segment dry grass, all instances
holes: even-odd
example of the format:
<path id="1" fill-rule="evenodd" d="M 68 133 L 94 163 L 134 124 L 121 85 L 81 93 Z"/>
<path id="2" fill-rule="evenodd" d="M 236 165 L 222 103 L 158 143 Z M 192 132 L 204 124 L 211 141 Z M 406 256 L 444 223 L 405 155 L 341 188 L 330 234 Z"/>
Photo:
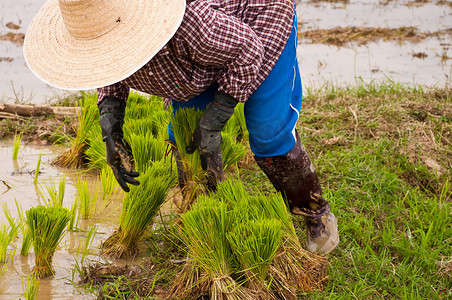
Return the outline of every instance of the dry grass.
<path id="1" fill-rule="evenodd" d="M 342 46 L 353 42 L 359 45 L 364 45 L 370 42 L 374 42 L 379 40 L 388 41 L 395 41 L 400 43 L 407 41 L 415 43 L 421 42 L 428 37 L 443 34 L 443 32 L 429 33 L 421 33 L 414 27 L 385 28 L 375 27 L 355 27 L 357 26 L 341 27 L 339 26 L 331 29 L 320 29 L 305 31 L 300 33 L 300 38 L 306 39 L 313 43 L 323 43 L 338 46 Z"/>
<path id="2" fill-rule="evenodd" d="M 437 184 L 439 178 L 446 178 L 451 175 L 452 165 L 452 89 L 448 88 L 429 90 L 415 89 L 411 90 L 397 86 L 386 86 L 376 87 L 368 86 L 366 91 L 363 87 L 353 90 L 337 90 L 332 87 L 326 87 L 331 92 L 315 95 L 311 95 L 304 101 L 301 119 L 301 127 L 317 145 L 322 152 L 337 146 L 347 147 L 355 141 L 360 139 L 377 141 L 387 139 L 395 142 L 399 150 L 399 155 L 413 164 L 423 164 L 431 171 L 437 174 L 437 179 L 430 176 L 424 176 L 420 170 L 405 171 L 401 176 L 413 186 L 419 186 L 435 192 L 442 190 Z M 393 89 L 390 93 L 383 89 Z M 324 121 L 326 117 L 329 121 L 326 125 Z"/>

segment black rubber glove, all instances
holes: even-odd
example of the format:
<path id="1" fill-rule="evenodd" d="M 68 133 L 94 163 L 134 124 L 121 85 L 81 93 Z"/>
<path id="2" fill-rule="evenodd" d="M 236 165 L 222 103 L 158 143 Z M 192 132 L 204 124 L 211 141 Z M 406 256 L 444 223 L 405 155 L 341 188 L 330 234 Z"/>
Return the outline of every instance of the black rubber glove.
<path id="1" fill-rule="evenodd" d="M 126 103 L 118 98 L 108 97 L 102 100 L 98 106 L 100 114 L 100 118 L 99 122 L 102 130 L 102 135 L 106 148 L 106 157 L 107 163 L 112 169 L 115 177 L 120 186 L 125 192 L 129 192 L 130 190 L 127 183 L 139 186 L 140 182 L 134 178 L 139 176 L 139 173 L 133 169 L 133 158 L 130 151 L 130 147 L 123 138 L 123 132 L 122 128 L 124 121 Z"/>
<path id="2" fill-rule="evenodd" d="M 221 149 L 221 132 L 228 121 L 234 112 L 234 109 L 238 102 L 234 97 L 222 92 L 216 92 L 213 101 L 207 105 L 205 112 L 200 119 L 197 127 L 193 134 L 192 141 L 187 147 L 186 152 L 191 155 L 197 148 L 199 150 L 201 161 L 202 170 L 208 171 L 208 187 L 212 189 L 216 189 L 216 180 L 223 177 Z"/>

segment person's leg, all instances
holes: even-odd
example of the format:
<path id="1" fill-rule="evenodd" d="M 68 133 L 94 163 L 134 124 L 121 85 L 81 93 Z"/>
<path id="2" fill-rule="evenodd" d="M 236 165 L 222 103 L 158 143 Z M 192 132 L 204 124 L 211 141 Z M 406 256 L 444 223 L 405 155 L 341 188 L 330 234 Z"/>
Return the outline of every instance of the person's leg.
<path id="1" fill-rule="evenodd" d="M 294 27 L 285 48 L 278 61 L 267 78 L 245 104 L 245 116 L 249 133 L 250 145 L 251 149 L 255 155 L 255 160 L 274 186 L 286 199 L 292 213 L 305 216 L 308 229 L 308 248 L 313 251 L 327 253 L 333 250 L 338 243 L 337 224 L 334 216 L 330 211 L 330 205 L 321 195 L 321 189 L 319 181 L 309 156 L 296 131 L 296 125 L 301 107 L 302 95 L 301 78 L 296 55 L 297 39 L 296 20 L 294 16 Z"/>

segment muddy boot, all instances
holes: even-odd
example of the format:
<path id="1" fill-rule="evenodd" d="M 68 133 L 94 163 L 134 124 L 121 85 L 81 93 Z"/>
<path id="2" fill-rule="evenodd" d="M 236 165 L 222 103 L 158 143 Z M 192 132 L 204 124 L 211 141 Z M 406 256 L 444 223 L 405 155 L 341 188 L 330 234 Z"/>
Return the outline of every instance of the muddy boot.
<path id="1" fill-rule="evenodd" d="M 321 189 L 319 181 L 309 156 L 306 150 L 302 144 L 297 133 L 297 142 L 293 149 L 287 154 L 283 156 L 271 157 L 264 158 L 254 157 L 257 163 L 267 176 L 277 191 L 281 192 L 288 204 L 289 208 L 293 214 L 306 216 L 308 249 L 316 252 L 325 254 L 331 252 L 337 245 L 339 241 L 336 218 L 330 211 L 330 206 L 327 200 L 321 197 Z"/>

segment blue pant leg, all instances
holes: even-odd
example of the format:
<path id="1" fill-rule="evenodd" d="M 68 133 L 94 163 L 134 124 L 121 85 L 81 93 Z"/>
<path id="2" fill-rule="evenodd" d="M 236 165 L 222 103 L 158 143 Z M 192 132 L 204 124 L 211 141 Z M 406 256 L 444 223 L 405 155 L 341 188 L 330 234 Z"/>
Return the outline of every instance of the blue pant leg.
<path id="1" fill-rule="evenodd" d="M 301 78 L 296 54 L 297 44 L 297 31 L 296 12 L 294 18 L 292 31 L 287 43 L 280 57 L 271 72 L 262 84 L 251 96 L 245 104 L 245 115 L 247 127 L 249 132 L 250 146 L 254 154 L 258 157 L 268 157 L 284 155 L 288 153 L 294 146 L 296 142 L 295 131 L 296 125 L 301 107 L 302 99 L 302 91 Z"/>

